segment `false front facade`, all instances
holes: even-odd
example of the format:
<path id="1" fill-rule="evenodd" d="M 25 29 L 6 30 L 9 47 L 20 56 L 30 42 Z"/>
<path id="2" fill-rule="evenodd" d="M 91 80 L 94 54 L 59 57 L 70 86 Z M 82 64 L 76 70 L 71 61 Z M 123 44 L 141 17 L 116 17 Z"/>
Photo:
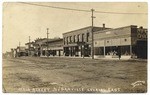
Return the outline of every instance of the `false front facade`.
<path id="1" fill-rule="evenodd" d="M 119 52 L 120 53 L 122 58 L 147 58 L 147 29 L 142 28 L 144 27 L 137 28 L 137 26 L 133 25 L 130 26 L 122 27 L 121 28 L 111 29 L 100 31 L 94 33 L 94 53 L 95 57 L 109 57 L 111 58 L 118 57 Z"/>

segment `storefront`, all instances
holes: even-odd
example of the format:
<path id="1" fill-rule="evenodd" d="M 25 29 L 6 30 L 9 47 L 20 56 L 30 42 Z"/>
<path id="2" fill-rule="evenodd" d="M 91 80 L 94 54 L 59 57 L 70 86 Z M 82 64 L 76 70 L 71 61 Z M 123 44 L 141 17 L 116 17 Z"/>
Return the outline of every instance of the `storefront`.
<path id="1" fill-rule="evenodd" d="M 89 46 L 91 45 L 85 43 L 84 41 L 84 43 L 82 42 L 79 43 L 76 43 L 70 44 L 67 46 L 65 47 L 64 45 L 64 55 L 67 56 L 74 56 L 85 57 L 89 57 L 91 51 Z"/>
<path id="2" fill-rule="evenodd" d="M 95 57 L 115 58 L 118 58 L 120 54 L 121 59 L 122 58 L 127 58 L 125 59 L 134 58 L 147 58 L 147 29 L 139 28 L 137 28 L 137 26 L 130 25 L 132 26 L 121 27 L 121 28 L 112 29 L 96 32 L 94 34 L 94 53 Z"/>

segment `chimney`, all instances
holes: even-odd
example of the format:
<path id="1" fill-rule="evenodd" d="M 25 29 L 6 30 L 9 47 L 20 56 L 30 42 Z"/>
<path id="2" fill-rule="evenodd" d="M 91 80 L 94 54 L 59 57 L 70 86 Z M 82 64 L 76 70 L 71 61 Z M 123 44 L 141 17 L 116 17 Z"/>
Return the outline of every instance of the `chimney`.
<path id="1" fill-rule="evenodd" d="M 143 29 L 143 27 L 141 26 L 138 28 Z"/>
<path id="2" fill-rule="evenodd" d="M 105 29 L 105 24 L 103 22 L 103 29 Z"/>

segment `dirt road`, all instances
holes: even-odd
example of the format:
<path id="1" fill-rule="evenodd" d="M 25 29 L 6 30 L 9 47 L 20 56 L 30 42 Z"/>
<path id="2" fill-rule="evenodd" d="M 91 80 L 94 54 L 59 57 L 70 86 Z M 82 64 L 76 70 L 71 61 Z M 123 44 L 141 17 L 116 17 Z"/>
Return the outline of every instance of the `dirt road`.
<path id="1" fill-rule="evenodd" d="M 20 57 L 22 58 L 8 59 L 3 59 L 3 92 L 50 92 L 48 93 L 53 92 L 62 93 L 60 92 L 69 93 L 71 92 L 82 93 L 86 92 L 91 93 L 107 93 L 112 92 L 116 93 L 127 92 L 146 92 L 147 90 L 147 61 L 131 60 L 98 60 L 74 58 L 50 58 L 28 57 Z"/>

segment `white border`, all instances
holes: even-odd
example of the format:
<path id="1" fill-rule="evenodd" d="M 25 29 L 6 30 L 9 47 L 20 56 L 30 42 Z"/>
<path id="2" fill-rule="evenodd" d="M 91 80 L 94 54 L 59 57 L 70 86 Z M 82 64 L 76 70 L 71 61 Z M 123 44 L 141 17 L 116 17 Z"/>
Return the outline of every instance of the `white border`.
<path id="1" fill-rule="evenodd" d="M 2 0 L 0 3 L 1 4 L 0 11 L 0 18 L 1 22 L 0 29 L 2 31 L 2 8 L 3 2 L 148 2 L 148 16 L 149 14 L 149 9 L 150 11 L 149 3 L 150 5 L 149 0 Z M 0 54 L 1 52 L 0 57 L 0 62 L 1 60 L 0 64 L 1 62 L 0 69 L 1 73 L 0 74 L 0 94 L 3 95 L 1 94 L 9 95 L 9 93 L 2 93 L 2 33 L 1 31 L 0 33 L 0 46 L 1 44 L 0 49 Z M 146 95 L 150 94 L 150 90 L 149 92 L 148 88 L 150 88 L 150 84 L 149 86 L 150 80 L 149 81 L 150 77 L 149 74 L 150 70 L 150 66 L 149 64 L 150 58 L 149 53 L 150 55 L 150 51 L 148 49 L 148 86 L 147 88 L 148 92 L 147 93 L 139 94 L 142 95 Z M 150 24 L 149 17 L 148 20 L 148 30 L 150 30 L 150 27 L 149 22 Z M 150 47 L 150 42 L 148 38 L 148 47 Z M 135 93 L 130 93 L 132 94 L 127 94 L 130 95 L 137 95 L 137 93 L 133 94 Z M 150 33 L 148 31 L 148 37 L 150 37 Z M 123 95 L 128 95 L 125 93 L 120 94 Z M 102 95 L 106 95 L 108 94 L 104 94 Z M 19 93 L 14 93 L 17 94 Z M 116 94 L 118 93 L 113 93 Z M 29 94 L 32 95 L 34 94 Z M 21 94 L 23 94 L 22 92 Z M 86 94 L 88 95 L 88 93 Z M 113 94 L 112 92 L 111 94 Z"/>

